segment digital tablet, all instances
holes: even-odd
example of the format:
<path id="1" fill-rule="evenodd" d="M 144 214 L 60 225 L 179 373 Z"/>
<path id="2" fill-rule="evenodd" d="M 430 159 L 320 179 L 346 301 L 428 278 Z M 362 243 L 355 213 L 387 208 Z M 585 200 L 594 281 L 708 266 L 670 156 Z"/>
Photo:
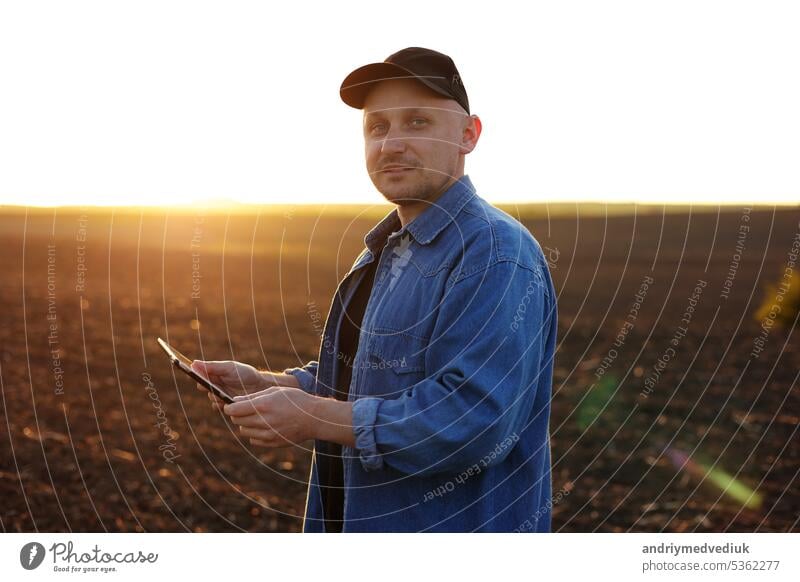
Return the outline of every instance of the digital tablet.
<path id="1" fill-rule="evenodd" d="M 222 389 L 207 379 L 196 373 L 191 367 L 192 360 L 189 359 L 160 338 L 157 338 L 158 343 L 172 361 L 173 365 L 227 403 L 233 403 L 234 399 Z"/>

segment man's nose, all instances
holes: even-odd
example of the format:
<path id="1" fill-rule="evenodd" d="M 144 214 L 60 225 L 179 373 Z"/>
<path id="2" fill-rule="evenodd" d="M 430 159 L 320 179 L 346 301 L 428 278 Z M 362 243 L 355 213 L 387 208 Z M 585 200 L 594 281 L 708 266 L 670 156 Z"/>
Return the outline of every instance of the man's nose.
<path id="1" fill-rule="evenodd" d="M 381 153 L 401 153 L 405 151 L 406 145 L 404 138 L 399 133 L 395 133 L 390 130 L 381 142 Z"/>

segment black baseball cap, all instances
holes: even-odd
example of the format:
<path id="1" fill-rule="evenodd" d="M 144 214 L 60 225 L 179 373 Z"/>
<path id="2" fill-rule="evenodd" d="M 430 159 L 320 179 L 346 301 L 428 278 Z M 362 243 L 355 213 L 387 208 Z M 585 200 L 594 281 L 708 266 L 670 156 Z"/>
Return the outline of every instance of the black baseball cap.
<path id="1" fill-rule="evenodd" d="M 383 63 L 372 63 L 356 69 L 345 78 L 340 88 L 341 99 L 348 105 L 361 110 L 367 94 L 377 82 L 389 79 L 404 78 L 414 78 L 435 92 L 456 101 L 470 114 L 467 94 L 458 71 L 452 59 L 448 56 L 433 50 L 419 47 L 409 47 L 392 54 Z"/>

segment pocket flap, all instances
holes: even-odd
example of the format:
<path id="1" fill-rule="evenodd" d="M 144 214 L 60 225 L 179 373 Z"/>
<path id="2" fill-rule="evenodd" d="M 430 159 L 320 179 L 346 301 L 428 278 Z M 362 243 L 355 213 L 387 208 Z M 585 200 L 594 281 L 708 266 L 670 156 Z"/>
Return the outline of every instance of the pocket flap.
<path id="1" fill-rule="evenodd" d="M 369 350 L 369 367 L 375 369 L 390 369 L 398 374 L 402 374 L 414 372 L 425 372 L 425 351 L 427 344 L 425 340 L 409 334 L 385 329 L 376 329 L 373 334 Z"/>

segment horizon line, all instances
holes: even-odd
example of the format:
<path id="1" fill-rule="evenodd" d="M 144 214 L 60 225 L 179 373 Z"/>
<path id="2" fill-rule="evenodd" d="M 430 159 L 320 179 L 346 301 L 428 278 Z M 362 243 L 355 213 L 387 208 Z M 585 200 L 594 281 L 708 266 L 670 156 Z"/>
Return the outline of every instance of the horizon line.
<path id="1" fill-rule="evenodd" d="M 228 207 L 236 209 L 252 208 L 321 207 L 391 207 L 395 205 L 387 201 L 374 203 L 344 202 L 303 202 L 269 203 L 225 201 L 207 201 L 195 203 L 153 204 L 130 203 L 88 204 L 34 204 L 0 203 L 0 210 L 10 208 L 20 209 L 24 208 L 37 209 L 107 209 L 116 208 L 163 209 L 167 208 L 182 209 L 201 209 L 220 210 Z M 558 201 L 544 200 L 542 201 L 502 201 L 490 202 L 496 206 L 563 206 L 567 205 L 634 206 L 735 207 L 745 206 L 746 202 L 710 202 L 702 201 L 694 202 L 678 201 L 674 202 L 666 201 L 641 202 L 634 200 L 614 200 L 610 201 L 588 200 L 568 200 Z M 776 201 L 755 201 L 748 204 L 752 207 L 775 207 L 800 208 L 800 202 Z"/>

